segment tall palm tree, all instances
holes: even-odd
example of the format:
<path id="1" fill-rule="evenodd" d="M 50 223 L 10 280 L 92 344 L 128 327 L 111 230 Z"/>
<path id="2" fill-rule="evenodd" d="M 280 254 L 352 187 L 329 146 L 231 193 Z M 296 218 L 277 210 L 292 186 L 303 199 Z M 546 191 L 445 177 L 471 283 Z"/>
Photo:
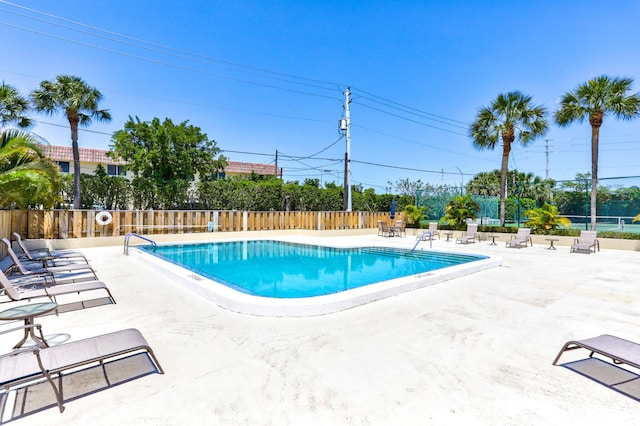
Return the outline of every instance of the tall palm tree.
<path id="1" fill-rule="evenodd" d="M 31 120 L 24 115 L 29 109 L 30 107 L 28 98 L 22 96 L 14 86 L 6 84 L 4 81 L 0 84 L 0 127 L 5 127 L 10 124 L 14 123 L 21 128 L 28 128 L 31 124 Z"/>
<path id="2" fill-rule="evenodd" d="M 41 204 L 50 208 L 58 199 L 60 180 L 59 170 L 56 165 L 44 157 L 40 150 L 37 139 L 30 133 L 15 129 L 5 129 L 0 132 L 0 209 L 15 206 L 22 208 Z"/>
<path id="3" fill-rule="evenodd" d="M 517 139 L 524 146 L 541 136 L 547 131 L 548 125 L 546 118 L 546 109 L 541 106 L 533 106 L 531 97 L 525 95 L 518 91 L 514 91 L 504 94 L 499 94 L 495 100 L 487 107 L 482 107 L 479 111 L 474 122 L 470 125 L 469 134 L 475 147 L 481 149 L 494 149 L 501 139 L 503 147 L 502 160 L 500 174 L 500 222 L 502 227 L 505 223 L 505 210 L 506 188 L 508 168 L 508 161 L 512 144 Z"/>
<path id="4" fill-rule="evenodd" d="M 591 215 L 591 230 L 596 230 L 596 209 L 598 174 L 598 157 L 599 131 L 605 116 L 610 114 L 619 119 L 628 120 L 636 118 L 640 111 L 640 93 L 629 94 L 633 80 L 629 78 L 615 78 L 604 75 L 592 79 L 580 85 L 573 91 L 566 93 L 561 100 L 559 109 L 555 112 L 555 122 L 560 126 L 564 127 L 576 121 L 580 123 L 587 117 L 592 130 L 591 135 L 592 166 L 590 207 Z"/>
<path id="5" fill-rule="evenodd" d="M 101 92 L 90 86 L 79 77 L 67 75 L 58 75 L 54 81 L 45 81 L 41 82 L 39 89 L 34 90 L 31 95 L 34 107 L 37 111 L 52 115 L 62 110 L 70 123 L 74 168 L 74 178 L 73 201 L 75 210 L 80 208 L 80 163 L 78 141 L 78 125 L 89 126 L 94 118 L 100 121 L 111 121 L 111 116 L 108 110 L 97 109 L 102 97 Z"/>

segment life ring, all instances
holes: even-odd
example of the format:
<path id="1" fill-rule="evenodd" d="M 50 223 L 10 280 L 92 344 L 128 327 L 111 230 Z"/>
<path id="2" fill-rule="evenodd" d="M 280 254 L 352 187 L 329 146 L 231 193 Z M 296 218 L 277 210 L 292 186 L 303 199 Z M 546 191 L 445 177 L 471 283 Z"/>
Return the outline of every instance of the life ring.
<path id="1" fill-rule="evenodd" d="M 112 219 L 112 215 L 108 212 L 106 211 L 102 211 L 96 214 L 96 222 L 100 225 L 107 225 L 111 223 L 113 218 Z"/>

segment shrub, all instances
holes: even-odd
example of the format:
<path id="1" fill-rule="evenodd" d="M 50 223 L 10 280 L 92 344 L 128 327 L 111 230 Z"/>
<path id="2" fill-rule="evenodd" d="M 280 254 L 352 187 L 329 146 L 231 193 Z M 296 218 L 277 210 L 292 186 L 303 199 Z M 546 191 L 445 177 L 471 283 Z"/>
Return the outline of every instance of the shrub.
<path id="1" fill-rule="evenodd" d="M 424 215 L 425 207 L 418 207 L 414 205 L 407 205 L 404 209 L 404 213 L 407 218 L 408 225 L 418 224 Z"/>
<path id="2" fill-rule="evenodd" d="M 570 220 L 559 215 L 557 206 L 545 203 L 542 207 L 531 209 L 524 212 L 528 219 L 524 225 L 531 227 L 533 231 L 543 234 L 547 234 L 559 228 L 559 227 L 570 228 L 571 224 Z"/>

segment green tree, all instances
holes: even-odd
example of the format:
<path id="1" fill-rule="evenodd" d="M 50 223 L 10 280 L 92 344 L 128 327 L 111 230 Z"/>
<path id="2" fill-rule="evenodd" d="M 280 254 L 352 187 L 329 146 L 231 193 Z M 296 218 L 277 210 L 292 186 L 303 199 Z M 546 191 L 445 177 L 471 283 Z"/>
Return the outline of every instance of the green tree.
<path id="1" fill-rule="evenodd" d="M 487 107 L 482 107 L 479 111 L 474 122 L 470 125 L 469 134 L 475 147 L 481 149 L 493 149 L 501 141 L 503 146 L 500 185 L 500 224 L 504 227 L 505 219 L 505 205 L 507 181 L 508 161 L 513 141 L 519 140 L 522 145 L 527 145 L 538 137 L 543 135 L 547 130 L 548 124 L 545 118 L 546 112 L 545 107 L 532 105 L 532 98 L 517 91 L 501 94 Z"/>
<path id="2" fill-rule="evenodd" d="M 29 99 L 21 95 L 14 86 L 6 84 L 4 81 L 0 85 L 0 128 L 8 125 L 14 123 L 20 128 L 27 128 L 31 126 L 31 120 L 24 115 L 30 108 Z"/>
<path id="3" fill-rule="evenodd" d="M 42 205 L 50 208 L 58 199 L 60 185 L 59 172 L 57 166 L 43 156 L 37 143 L 37 139 L 31 134 L 23 131 L 12 129 L 3 129 L 0 134 L 0 208 L 5 208 L 15 206 L 19 208 Z"/>
<path id="4" fill-rule="evenodd" d="M 74 167 L 73 207 L 78 210 L 81 205 L 80 182 L 80 162 L 78 140 L 78 126 L 90 126 L 93 119 L 100 121 L 111 121 L 111 116 L 108 110 L 99 109 L 99 104 L 102 99 L 102 95 L 100 91 L 90 86 L 79 77 L 67 75 L 58 75 L 54 81 L 45 80 L 40 83 L 39 89 L 35 90 L 30 94 L 36 111 L 52 115 L 60 112 L 64 113 L 70 125 Z"/>
<path id="5" fill-rule="evenodd" d="M 447 222 L 450 226 L 459 227 L 463 225 L 467 218 L 475 219 L 480 207 L 473 199 L 470 195 L 460 196 L 462 195 L 457 195 L 450 201 L 445 210 L 446 211 L 445 215 L 439 220 L 442 222 Z"/>
<path id="6" fill-rule="evenodd" d="M 425 207 L 422 206 L 418 207 L 414 205 L 408 205 L 404 207 L 404 213 L 407 218 L 407 223 L 410 224 L 420 223 L 420 221 L 424 215 Z"/>
<path id="7" fill-rule="evenodd" d="M 197 175 L 201 180 L 208 181 L 224 162 L 224 158 L 213 159 L 220 152 L 215 141 L 209 139 L 198 127 L 191 125 L 186 121 L 177 125 L 167 118 L 162 122 L 157 117 L 149 122 L 143 122 L 138 118 L 129 118 L 123 129 L 113 133 L 110 156 L 121 159 L 127 163 L 127 167 L 134 175 L 132 183 L 134 190 L 134 205 L 139 208 L 170 209 L 188 204 L 190 199 L 189 188 Z"/>
<path id="8" fill-rule="evenodd" d="M 525 211 L 525 215 L 529 218 L 528 219 L 525 225 L 530 227 L 534 230 L 546 234 L 560 226 L 567 228 L 571 228 L 571 221 L 567 218 L 561 217 L 557 206 L 549 204 L 545 204 L 541 207 Z"/>
<path id="9" fill-rule="evenodd" d="M 479 173 L 466 183 L 466 193 L 471 194 L 485 196 L 500 196 L 500 170 L 497 169 L 490 172 L 483 172 Z"/>
<path id="10" fill-rule="evenodd" d="M 124 209 L 128 208 L 131 200 L 131 182 L 126 178 L 122 176 L 109 176 L 104 168 L 101 164 L 96 167 L 93 175 L 85 174 L 81 174 L 81 195 L 82 205 L 86 208 L 91 208 L 94 206 L 110 210 L 117 209 Z"/>
<path id="11" fill-rule="evenodd" d="M 590 221 L 592 230 L 596 230 L 598 171 L 599 131 L 605 116 L 610 114 L 619 119 L 628 120 L 636 118 L 640 112 L 640 93 L 629 94 L 633 80 L 629 78 L 615 78 L 604 75 L 592 79 L 580 85 L 574 90 L 563 95 L 559 108 L 555 114 L 555 123 L 564 128 L 574 122 L 581 123 L 587 118 L 591 127 L 591 153 L 592 161 L 591 180 Z"/>

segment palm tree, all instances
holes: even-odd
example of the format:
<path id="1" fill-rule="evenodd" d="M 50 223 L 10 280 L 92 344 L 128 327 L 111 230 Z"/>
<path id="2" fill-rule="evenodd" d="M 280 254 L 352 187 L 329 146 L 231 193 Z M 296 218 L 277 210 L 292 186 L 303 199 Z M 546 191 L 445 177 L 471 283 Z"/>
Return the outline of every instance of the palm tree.
<path id="1" fill-rule="evenodd" d="M 11 85 L 5 84 L 4 81 L 0 84 L 0 127 L 5 127 L 9 124 L 14 123 L 21 128 L 28 128 L 31 124 L 31 120 L 24 115 L 30 108 L 28 99 L 19 94 L 16 88 Z"/>
<path id="2" fill-rule="evenodd" d="M 56 165 L 44 157 L 40 150 L 37 139 L 30 133 L 14 129 L 5 129 L 0 132 L 0 208 L 14 207 L 25 208 L 29 206 L 40 205 L 51 207 L 58 199 L 60 180 L 59 171 Z"/>
<path id="3" fill-rule="evenodd" d="M 545 133 L 549 125 L 545 119 L 546 109 L 541 106 L 534 106 L 531 102 L 532 98 L 516 91 L 503 94 L 499 94 L 489 107 L 483 107 L 479 110 L 475 122 L 470 125 L 469 133 L 475 147 L 481 149 L 494 149 L 501 139 L 503 146 L 502 160 L 500 174 L 500 224 L 504 227 L 505 219 L 505 206 L 508 163 L 512 143 L 517 139 L 522 145 L 526 145 Z"/>
<path id="4" fill-rule="evenodd" d="M 542 207 L 528 210 L 523 213 L 529 218 L 525 224 L 525 226 L 531 227 L 534 231 L 538 231 L 547 234 L 559 227 L 570 228 L 571 226 L 571 222 L 568 218 L 560 216 L 560 214 L 557 206 L 545 203 Z"/>
<path id="5" fill-rule="evenodd" d="M 626 94 L 630 91 L 633 80 L 629 78 L 614 78 L 604 75 L 592 79 L 580 85 L 573 91 L 566 93 L 561 100 L 560 107 L 555 114 L 555 122 L 560 126 L 564 127 L 576 121 L 580 123 L 587 117 L 592 130 L 591 141 L 592 160 L 590 208 L 591 212 L 591 230 L 596 230 L 596 204 L 597 196 L 599 131 L 605 116 L 611 114 L 618 119 L 630 120 L 638 116 L 640 108 L 640 94 Z"/>
<path id="6" fill-rule="evenodd" d="M 51 115 L 63 110 L 70 124 L 74 167 L 74 177 L 73 200 L 74 208 L 79 209 L 81 205 L 80 190 L 80 163 L 78 141 L 78 125 L 88 126 L 94 118 L 100 121 L 111 121 L 111 116 L 108 110 L 97 109 L 102 97 L 101 92 L 90 86 L 79 77 L 64 75 L 58 75 L 54 81 L 42 81 L 39 88 L 33 91 L 31 95 L 35 110 Z"/>
<path id="7" fill-rule="evenodd" d="M 446 214 L 440 220 L 441 222 L 445 222 L 454 227 L 459 227 L 463 225 L 468 218 L 475 219 L 477 213 L 480 209 L 480 207 L 473 199 L 470 195 L 457 195 L 449 202 L 445 209 Z"/>

